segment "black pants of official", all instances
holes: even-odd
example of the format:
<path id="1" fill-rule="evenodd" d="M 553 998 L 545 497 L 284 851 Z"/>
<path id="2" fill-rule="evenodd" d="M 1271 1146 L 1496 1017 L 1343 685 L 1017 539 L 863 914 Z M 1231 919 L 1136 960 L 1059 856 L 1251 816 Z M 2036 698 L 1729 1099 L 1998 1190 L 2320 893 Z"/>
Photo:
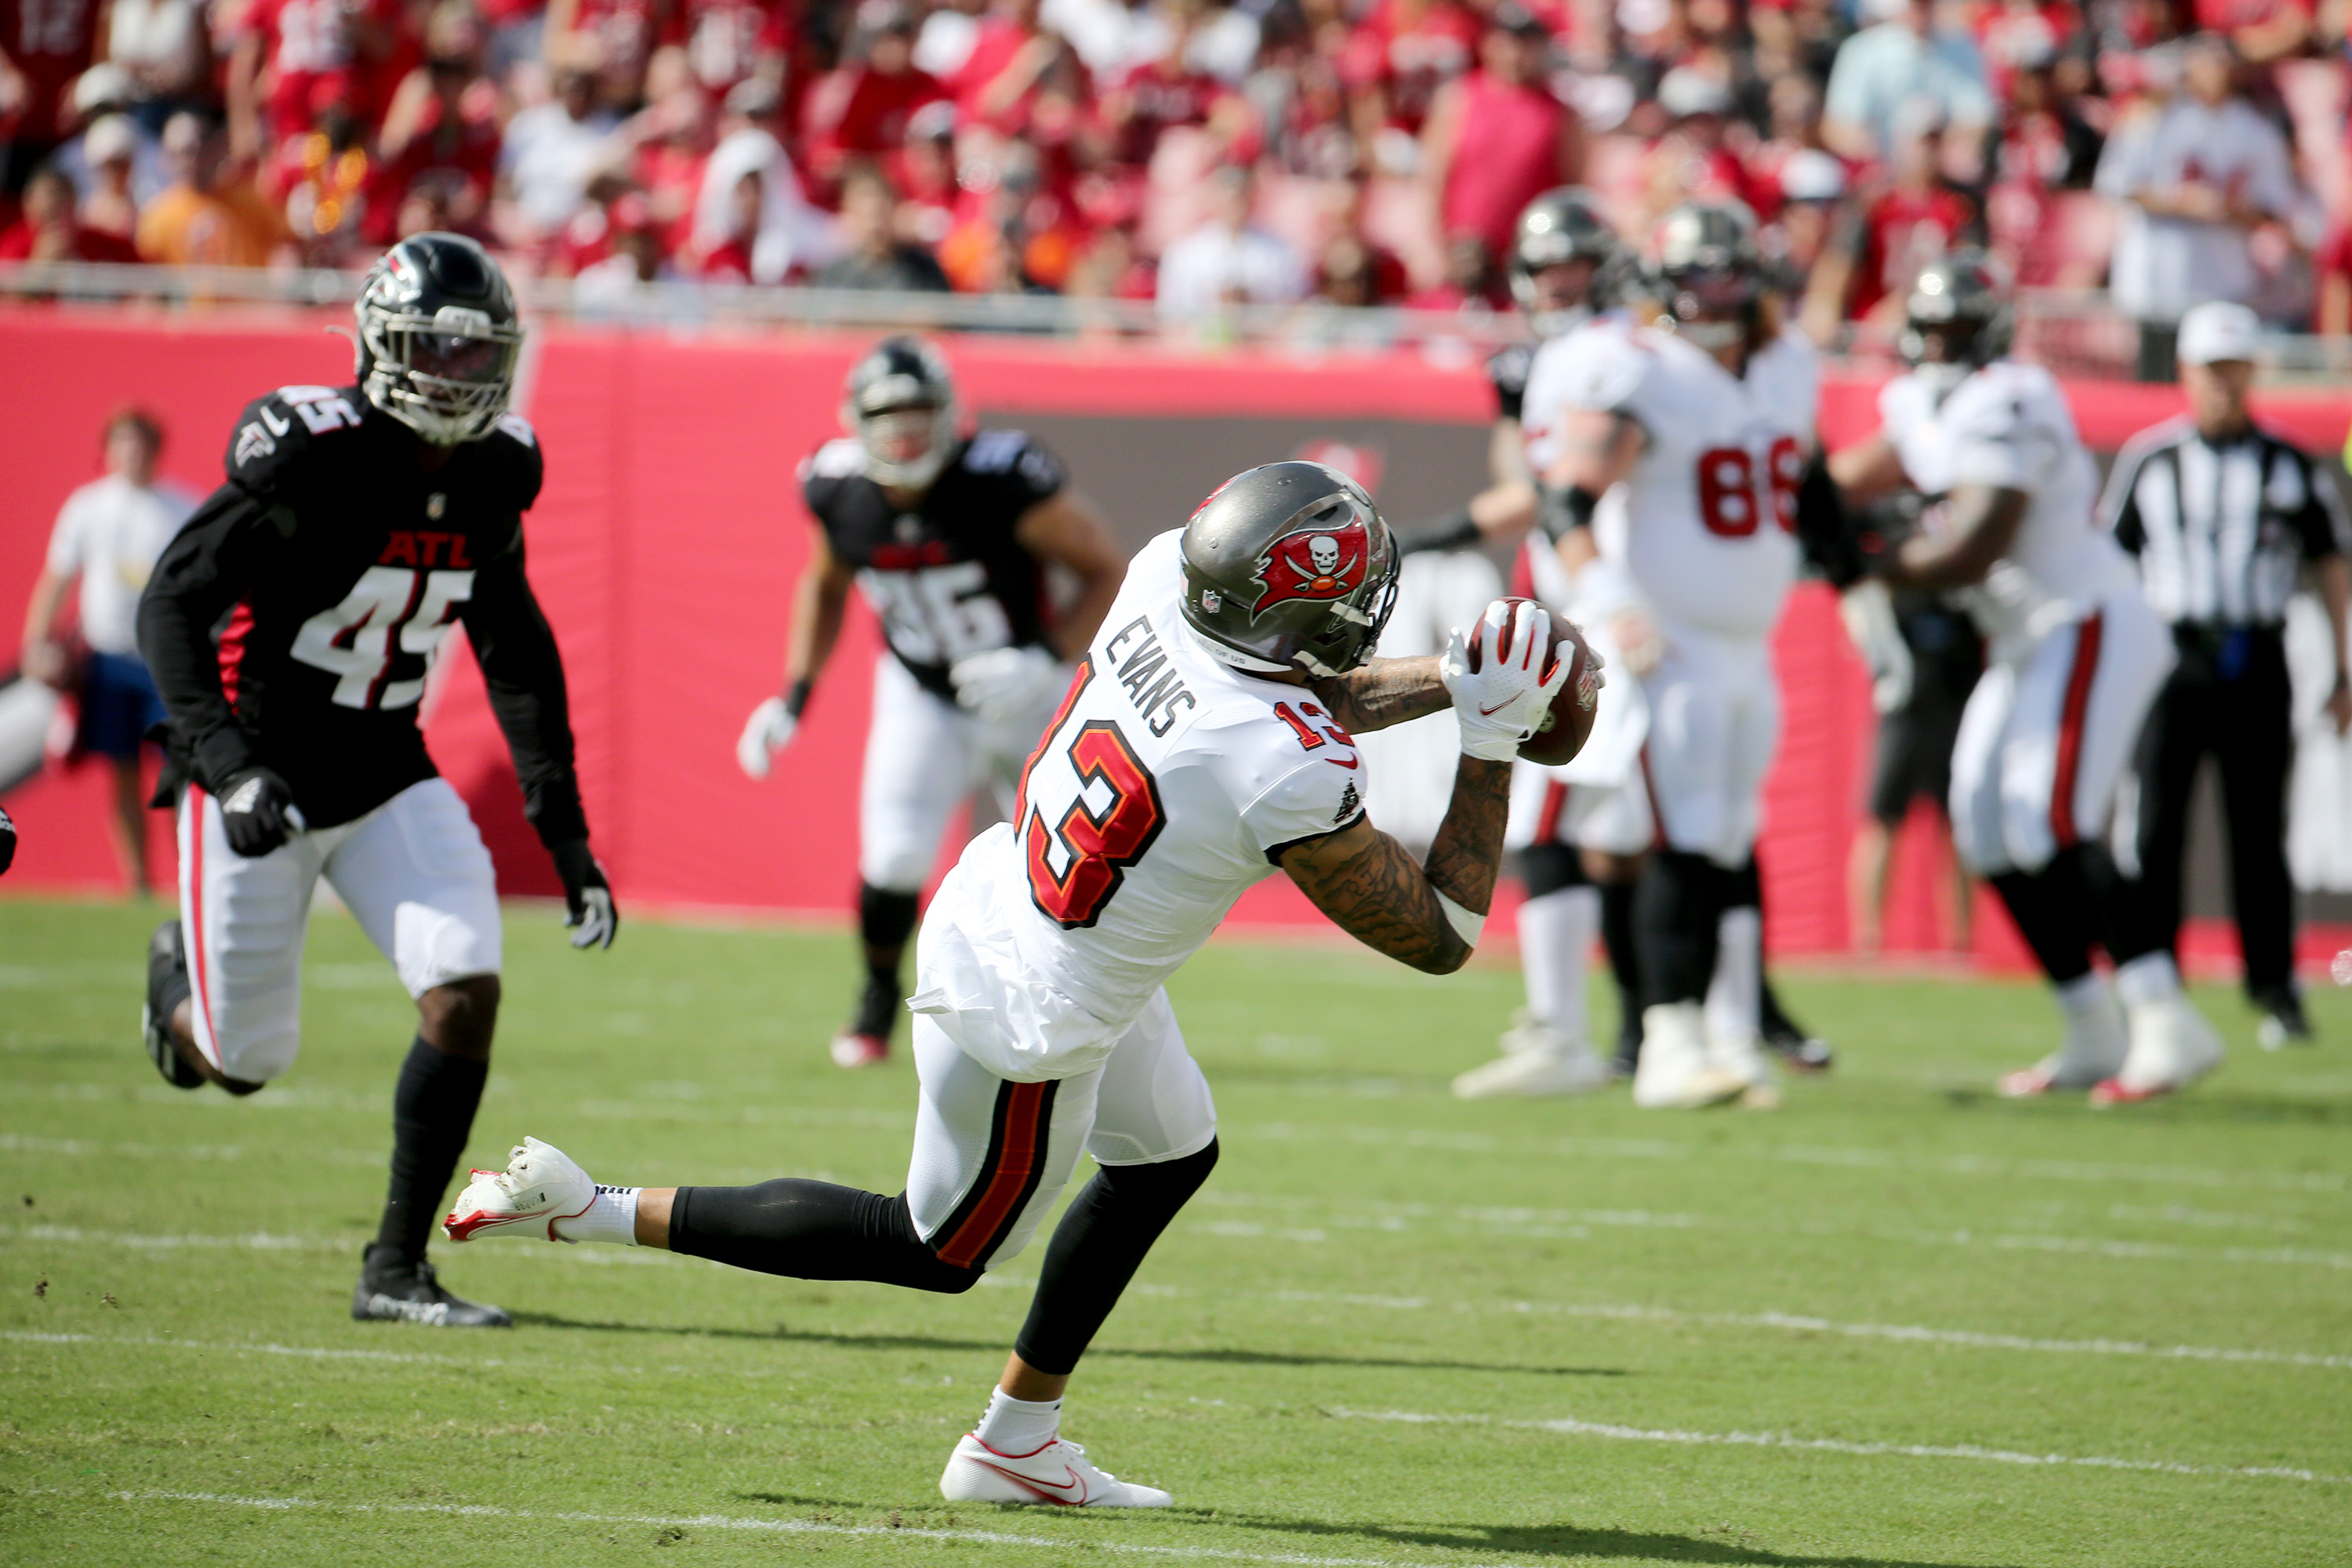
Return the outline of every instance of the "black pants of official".
<path id="1" fill-rule="evenodd" d="M 2192 789 L 2201 760 L 2210 753 L 2218 760 L 2226 822 L 2233 910 L 2241 936 L 2248 993 L 2282 990 L 2292 983 L 2293 889 L 2285 858 L 2285 797 L 2292 755 L 2291 689 L 2281 632 L 2259 629 L 2216 634 L 2177 628 L 2179 662 L 2151 710 L 2136 758 L 2138 880 L 2116 901 L 2116 961 L 2175 947 L 2182 911 L 2182 869 Z"/>

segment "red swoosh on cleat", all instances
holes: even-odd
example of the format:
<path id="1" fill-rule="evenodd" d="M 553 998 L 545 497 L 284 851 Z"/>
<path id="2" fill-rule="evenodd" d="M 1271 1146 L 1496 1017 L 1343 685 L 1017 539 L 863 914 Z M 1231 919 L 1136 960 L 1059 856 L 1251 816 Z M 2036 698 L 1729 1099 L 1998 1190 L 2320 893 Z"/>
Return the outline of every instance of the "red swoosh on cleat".
<path id="1" fill-rule="evenodd" d="M 1066 1474 L 1071 1478 L 1067 1487 L 1013 1472 L 1000 1466 L 974 1460 L 1006 1479 L 1036 1493 L 1040 1500 L 1061 1506 L 1082 1506 L 1087 1500 L 1084 1479 L 1078 1477 L 1073 1468 L 1066 1466 Z M 1055 1494 L 1074 1490 L 1078 1494 L 1074 1497 L 1063 1497 Z"/>

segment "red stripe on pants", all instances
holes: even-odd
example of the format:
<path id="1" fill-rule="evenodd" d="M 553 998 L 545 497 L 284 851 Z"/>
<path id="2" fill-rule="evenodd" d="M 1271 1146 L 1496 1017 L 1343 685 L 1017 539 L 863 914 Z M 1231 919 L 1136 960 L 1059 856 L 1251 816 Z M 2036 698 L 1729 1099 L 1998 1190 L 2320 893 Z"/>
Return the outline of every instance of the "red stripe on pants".
<path id="1" fill-rule="evenodd" d="M 1537 844 L 1549 844 L 1556 842 L 1559 819 L 1568 798 L 1568 786 L 1556 780 L 1547 782 L 1546 791 L 1533 840 Z"/>
<path id="2" fill-rule="evenodd" d="M 2078 778 L 2085 714 L 2099 657 L 2103 635 L 2103 614 L 2095 613 L 2079 625 L 2076 648 L 2062 709 L 2050 818 L 2056 848 L 2069 848 L 2079 841 L 2073 804 Z"/>
<path id="3" fill-rule="evenodd" d="M 940 1259 L 952 1267 L 972 1268 L 1019 1203 L 1045 1151 L 1041 1112 L 1048 1086 L 1043 1083 L 1009 1084 L 1003 1141 L 994 1170 L 989 1174 L 985 1190 L 963 1224 L 936 1252 Z"/>

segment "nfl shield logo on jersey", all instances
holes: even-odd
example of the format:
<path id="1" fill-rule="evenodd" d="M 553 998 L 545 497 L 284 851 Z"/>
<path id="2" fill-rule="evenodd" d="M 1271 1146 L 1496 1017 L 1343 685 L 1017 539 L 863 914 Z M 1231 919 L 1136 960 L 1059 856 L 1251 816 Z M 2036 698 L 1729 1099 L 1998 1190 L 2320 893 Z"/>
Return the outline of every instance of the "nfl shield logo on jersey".
<path id="1" fill-rule="evenodd" d="M 1255 616 L 1288 600 L 1338 600 L 1362 586 L 1370 550 L 1370 537 L 1361 521 L 1352 519 L 1339 528 L 1300 530 L 1275 540 L 1258 563 L 1257 578 L 1265 587 L 1251 608 Z"/>

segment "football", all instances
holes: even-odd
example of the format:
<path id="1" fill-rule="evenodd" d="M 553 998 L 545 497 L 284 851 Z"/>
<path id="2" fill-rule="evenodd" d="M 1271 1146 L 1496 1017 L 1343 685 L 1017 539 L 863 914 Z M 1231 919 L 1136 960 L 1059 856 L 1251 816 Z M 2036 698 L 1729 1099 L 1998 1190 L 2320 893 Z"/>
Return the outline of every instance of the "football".
<path id="1" fill-rule="evenodd" d="M 1555 696 L 1542 726 L 1519 749 L 1520 756 L 1544 765 L 1560 765 L 1576 757 L 1594 725 L 1601 675 L 1593 667 L 1593 656 L 1580 629 L 1563 616 L 1553 613 L 1549 618 L 1549 640 L 1543 653 L 1547 661 L 1559 658 L 1563 642 L 1572 661 L 1568 678 Z M 1503 601 L 1511 607 L 1511 617 L 1504 626 L 1501 646 L 1507 654 L 1527 622 L 1526 609 L 1538 608 L 1533 600 L 1514 596 Z M 1467 654 L 1475 670 L 1482 658 L 1478 640 L 1471 639 Z"/>

